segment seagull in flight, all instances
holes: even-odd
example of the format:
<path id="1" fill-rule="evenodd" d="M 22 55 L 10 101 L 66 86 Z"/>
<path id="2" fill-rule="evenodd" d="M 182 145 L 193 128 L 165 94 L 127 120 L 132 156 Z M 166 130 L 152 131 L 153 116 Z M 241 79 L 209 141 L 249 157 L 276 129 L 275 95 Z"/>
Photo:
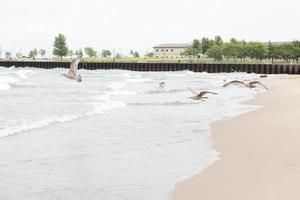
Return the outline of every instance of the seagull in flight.
<path id="1" fill-rule="evenodd" d="M 81 59 L 79 57 L 77 58 L 76 58 L 71 62 L 69 72 L 66 74 L 62 74 L 66 77 L 70 79 L 76 80 L 77 82 L 81 82 L 82 80 L 81 75 L 77 74 L 78 66 L 79 63 Z"/>
<path id="2" fill-rule="evenodd" d="M 244 87 L 252 88 L 256 88 L 257 86 L 257 84 L 262 86 L 267 90 L 269 90 L 267 87 L 260 82 L 258 81 L 245 82 L 236 80 L 232 81 L 231 81 L 223 85 L 223 87 L 226 87 L 232 84 L 240 84 L 246 86 Z"/>
<path id="3" fill-rule="evenodd" d="M 186 88 L 189 89 L 193 94 L 193 96 L 189 97 L 189 99 L 198 100 L 203 100 L 209 98 L 204 95 L 209 94 L 217 95 L 217 93 L 208 91 L 204 91 L 198 92 L 195 91 L 190 88 Z"/>

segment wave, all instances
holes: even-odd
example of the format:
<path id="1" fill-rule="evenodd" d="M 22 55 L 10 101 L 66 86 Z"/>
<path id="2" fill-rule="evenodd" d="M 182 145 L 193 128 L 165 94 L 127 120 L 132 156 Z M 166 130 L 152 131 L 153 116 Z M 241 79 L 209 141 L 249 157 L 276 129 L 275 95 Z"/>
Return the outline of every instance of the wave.
<path id="1" fill-rule="evenodd" d="M 14 71 L 10 71 L 0 75 L 0 90 L 9 90 L 17 83 L 24 80 L 28 80 L 30 78 L 26 75 L 28 74 L 32 74 L 36 73 L 32 70 L 26 69 L 20 69 L 22 70 Z M 8 68 L 13 70 L 16 68 Z"/>
<path id="2" fill-rule="evenodd" d="M 126 105 L 131 106 L 167 106 L 182 105 L 197 104 L 201 101 L 198 102 L 194 101 L 193 102 L 191 101 L 183 102 L 179 101 L 175 101 L 173 102 L 157 103 L 129 103 Z"/>
<path id="3" fill-rule="evenodd" d="M 52 124 L 59 123 L 69 122 L 79 118 L 81 116 L 75 115 L 63 115 L 65 116 L 58 117 L 54 117 L 48 118 L 28 124 L 28 123 L 19 126 L 13 127 L 7 127 L 0 130 L 0 137 L 11 136 L 21 132 L 23 132 L 31 130 L 48 126 Z"/>

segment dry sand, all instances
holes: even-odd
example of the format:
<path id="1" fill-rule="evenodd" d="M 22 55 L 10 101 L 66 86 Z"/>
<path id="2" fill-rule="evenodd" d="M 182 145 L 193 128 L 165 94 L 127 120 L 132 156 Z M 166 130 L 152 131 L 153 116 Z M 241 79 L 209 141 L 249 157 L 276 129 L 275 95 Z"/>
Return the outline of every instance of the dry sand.
<path id="1" fill-rule="evenodd" d="M 261 80 L 270 88 L 269 92 L 259 95 L 249 103 L 264 106 L 264 108 L 227 120 L 215 123 L 212 128 L 212 139 L 213 145 L 220 153 L 220 159 L 202 172 L 186 181 L 177 183 L 171 194 L 173 200 L 279 200 L 300 200 L 300 76 L 286 76 L 278 76 L 273 79 L 265 79 Z"/>

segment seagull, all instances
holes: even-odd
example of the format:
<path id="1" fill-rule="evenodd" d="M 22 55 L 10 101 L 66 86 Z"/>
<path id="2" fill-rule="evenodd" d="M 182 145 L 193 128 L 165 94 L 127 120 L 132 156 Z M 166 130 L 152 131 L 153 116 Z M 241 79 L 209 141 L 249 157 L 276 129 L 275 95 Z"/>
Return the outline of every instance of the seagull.
<path id="1" fill-rule="evenodd" d="M 199 93 L 195 91 L 190 88 L 186 88 L 189 89 L 194 95 L 188 98 L 190 99 L 197 100 L 201 100 L 209 98 L 204 96 L 204 95 L 208 94 L 212 94 L 216 95 L 218 94 L 213 92 L 207 91 L 202 91 Z"/>
<path id="2" fill-rule="evenodd" d="M 267 87 L 258 81 L 245 82 L 236 80 L 232 81 L 231 81 L 223 85 L 223 87 L 227 87 L 228 85 L 235 84 L 241 84 L 245 86 L 245 87 L 252 88 L 256 88 L 257 83 L 258 84 L 262 86 L 267 90 L 269 90 Z"/>
<path id="3" fill-rule="evenodd" d="M 165 83 L 166 82 L 160 82 L 159 85 L 158 90 L 160 91 L 164 91 Z"/>
<path id="4" fill-rule="evenodd" d="M 82 80 L 81 75 L 77 74 L 78 67 L 79 61 L 80 63 L 80 58 L 78 57 L 79 58 L 75 58 L 70 65 L 70 69 L 68 73 L 66 74 L 62 74 L 66 77 L 70 79 L 76 80 L 77 82 L 81 82 Z"/>

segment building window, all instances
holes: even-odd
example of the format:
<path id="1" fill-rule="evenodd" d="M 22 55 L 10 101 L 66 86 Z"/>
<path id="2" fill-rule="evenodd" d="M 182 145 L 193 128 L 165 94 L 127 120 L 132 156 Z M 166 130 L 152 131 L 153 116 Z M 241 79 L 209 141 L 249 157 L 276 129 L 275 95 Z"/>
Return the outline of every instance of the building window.
<path id="1" fill-rule="evenodd" d="M 171 52 L 173 52 L 173 49 L 171 49 Z"/>
<path id="2" fill-rule="evenodd" d="M 161 49 L 162 52 L 165 50 Z"/>
<path id="3" fill-rule="evenodd" d="M 168 52 L 168 49 L 166 49 L 166 52 Z"/>
<path id="4" fill-rule="evenodd" d="M 156 53 L 157 52 L 160 50 L 156 49 Z"/>

